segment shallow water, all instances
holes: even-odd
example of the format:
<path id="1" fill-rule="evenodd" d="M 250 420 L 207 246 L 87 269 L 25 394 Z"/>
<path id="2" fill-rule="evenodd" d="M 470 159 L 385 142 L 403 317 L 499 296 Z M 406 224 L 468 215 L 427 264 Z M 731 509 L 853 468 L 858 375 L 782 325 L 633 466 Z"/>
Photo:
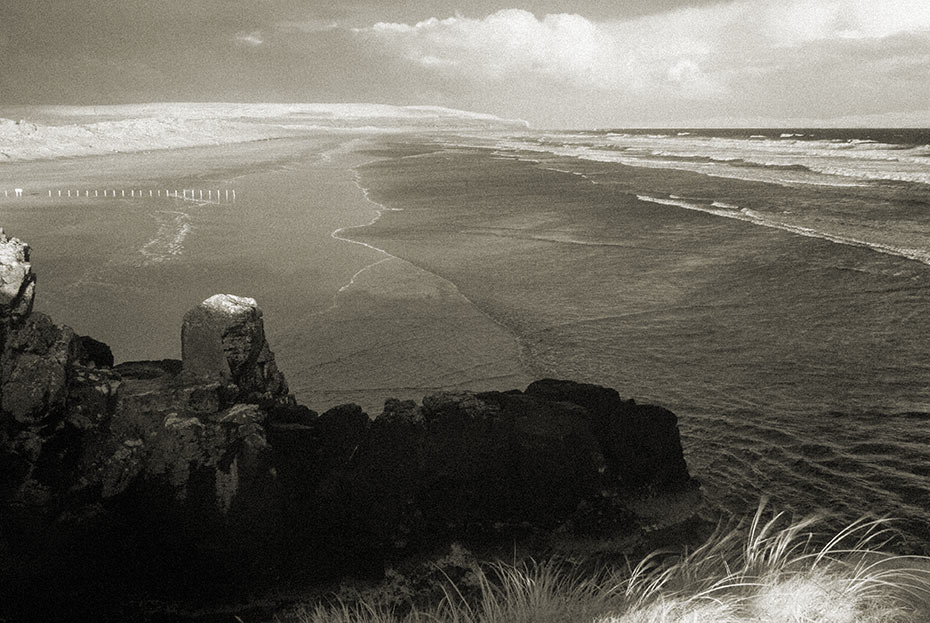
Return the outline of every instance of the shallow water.
<path id="1" fill-rule="evenodd" d="M 842 210 L 853 211 L 863 195 L 836 189 L 793 187 L 533 153 L 451 146 L 443 139 L 444 149 L 430 155 L 376 162 L 360 170 L 373 199 L 395 209 L 363 233 L 363 239 L 455 283 L 461 292 L 515 335 L 534 374 L 578 379 L 616 387 L 623 395 L 667 405 L 679 414 L 689 463 L 714 505 L 728 512 L 750 513 L 764 494 L 798 512 L 821 512 L 843 522 L 869 512 L 905 517 L 910 547 L 924 551 L 928 548 L 930 448 L 930 381 L 925 313 L 930 303 L 930 265 L 871 247 L 833 240 L 690 208 L 690 204 L 753 202 L 754 210 L 806 210 L 802 217 L 828 226 Z M 883 206 L 896 214 L 917 209 L 919 190 L 877 187 L 871 216 L 845 220 L 846 228 L 863 228 Z M 819 214 L 809 208 L 817 202 L 826 206 Z"/>
<path id="2" fill-rule="evenodd" d="M 923 249 L 930 211 L 920 188 L 881 181 L 864 188 L 788 185 L 501 148 L 500 139 L 443 137 L 370 138 L 326 136 L 246 145 L 14 165 L 0 167 L 0 181 L 36 192 L 55 187 L 161 187 L 237 189 L 235 204 L 151 199 L 0 200 L 0 226 L 34 246 L 38 310 L 112 345 L 118 360 L 179 356 L 180 321 L 185 311 L 217 291 L 253 296 L 264 309 L 270 343 L 298 398 L 316 410 L 353 400 L 375 414 L 386 397 L 417 398 L 438 388 L 510 389 L 539 376 L 559 376 L 616 387 L 622 395 L 665 405 L 678 413 L 689 465 L 714 506 L 726 512 L 750 513 L 763 494 L 790 510 L 823 512 L 841 522 L 868 512 L 903 517 L 911 551 L 930 551 L 930 361 L 926 356 L 930 266 L 894 250 Z"/>
<path id="3" fill-rule="evenodd" d="M 264 312 L 269 341 L 296 397 L 318 411 L 351 400 L 376 414 L 387 397 L 416 399 L 439 388 L 509 388 L 528 382 L 512 337 L 458 294 L 454 286 L 372 246 L 349 240 L 346 235 L 378 218 L 378 207 L 366 198 L 353 168 L 378 156 L 363 153 L 368 143 L 363 133 L 236 145 L 0 166 L 0 186 L 23 186 L 26 199 L 0 198 L 0 227 L 33 246 L 32 265 L 39 278 L 35 309 L 111 345 L 117 361 L 180 357 L 180 325 L 185 311 L 217 292 L 255 297 Z M 152 189 L 221 189 L 222 201 L 147 197 Z M 58 198 L 57 188 L 82 189 L 82 197 Z M 121 189 L 117 197 L 94 197 L 93 189 Z M 235 202 L 224 198 L 235 189 Z"/>

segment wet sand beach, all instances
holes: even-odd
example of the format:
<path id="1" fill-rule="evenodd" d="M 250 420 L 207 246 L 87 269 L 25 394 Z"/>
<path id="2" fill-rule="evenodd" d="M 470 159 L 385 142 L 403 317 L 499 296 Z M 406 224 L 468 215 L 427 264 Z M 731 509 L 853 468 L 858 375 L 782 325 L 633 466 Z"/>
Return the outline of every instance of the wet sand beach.
<path id="1" fill-rule="evenodd" d="M 440 388 L 508 389 L 528 382 L 511 335 L 478 310 L 449 283 L 371 246 L 352 241 L 353 229 L 376 220 L 379 206 L 369 201 L 357 183 L 355 167 L 373 159 L 365 133 L 320 135 L 223 146 L 4 164 L 0 167 L 0 181 L 26 189 L 26 199 L 0 198 L 0 223 L 7 232 L 32 244 L 34 270 L 39 276 L 36 308 L 78 331 L 109 343 L 117 361 L 179 357 L 181 320 L 185 311 L 216 292 L 254 296 L 264 311 L 269 340 L 297 398 L 317 411 L 350 400 L 377 414 L 385 398 L 417 399 Z M 48 198 L 46 190 L 57 189 L 103 189 L 198 188 L 236 191 L 236 201 L 188 201 L 155 197 L 113 197 Z"/>

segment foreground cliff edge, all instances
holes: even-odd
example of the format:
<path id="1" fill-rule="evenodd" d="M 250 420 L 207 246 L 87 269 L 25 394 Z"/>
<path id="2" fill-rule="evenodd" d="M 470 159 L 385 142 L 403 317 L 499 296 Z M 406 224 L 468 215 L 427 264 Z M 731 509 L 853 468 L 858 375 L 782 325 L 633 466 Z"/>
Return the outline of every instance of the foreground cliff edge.
<path id="1" fill-rule="evenodd" d="M 32 310 L 36 287 L 27 245 L 0 232 L 0 580 L 0 603 L 15 612 L 41 603 L 51 610 L 98 612 L 127 599 L 194 599 L 233 594 L 274 584 L 332 580 L 347 574 L 379 575 L 387 561 L 466 538 L 508 542 L 519 535 L 559 532 L 580 535 L 628 534 L 680 522 L 701 498 L 684 462 L 676 416 L 664 409 L 623 399 L 611 388 L 547 379 L 510 392 L 443 392 L 425 397 L 421 404 L 390 399 L 374 420 L 353 404 L 336 407 L 320 415 L 295 402 L 265 338 L 262 313 L 253 299 L 223 294 L 212 296 L 186 314 L 181 329 L 182 359 L 114 364 L 109 347 Z"/>

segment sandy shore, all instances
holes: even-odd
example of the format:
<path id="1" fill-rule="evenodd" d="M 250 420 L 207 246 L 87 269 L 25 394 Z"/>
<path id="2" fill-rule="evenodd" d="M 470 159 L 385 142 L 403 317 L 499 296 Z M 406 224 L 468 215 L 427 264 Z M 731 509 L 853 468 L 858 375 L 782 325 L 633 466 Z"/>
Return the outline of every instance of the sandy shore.
<path id="1" fill-rule="evenodd" d="M 515 339 L 472 305 L 451 284 L 371 246 L 352 242 L 353 228 L 366 225 L 378 214 L 357 183 L 355 167 L 373 158 L 359 151 L 374 147 L 369 132 L 327 132 L 308 137 L 163 151 L 0 164 L 0 181 L 15 183 L 33 192 L 27 199 L 0 199 L 0 227 L 33 245 L 33 265 L 39 276 L 37 310 L 111 345 L 118 361 L 179 356 L 180 321 L 186 310 L 218 292 L 255 296 L 265 313 L 268 338 L 297 398 L 317 410 L 352 400 L 376 413 L 386 397 L 416 398 L 440 388 L 507 389 L 524 385 L 529 379 L 521 365 Z M 161 197 L 49 199 L 43 187 L 163 187 L 236 189 L 237 202 L 183 201 Z"/>

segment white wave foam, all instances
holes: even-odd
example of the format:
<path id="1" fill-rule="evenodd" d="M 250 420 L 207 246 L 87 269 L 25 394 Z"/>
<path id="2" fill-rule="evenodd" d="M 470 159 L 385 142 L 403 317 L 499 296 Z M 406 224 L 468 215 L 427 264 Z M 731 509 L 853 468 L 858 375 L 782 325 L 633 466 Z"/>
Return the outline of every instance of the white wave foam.
<path id="1" fill-rule="evenodd" d="M 361 192 L 366 202 L 372 204 L 375 214 L 369 222 L 363 224 L 341 227 L 331 232 L 330 237 L 335 240 L 365 247 L 382 255 L 381 259 L 368 264 L 355 272 L 347 282 L 338 288 L 329 307 L 314 314 L 318 315 L 330 312 L 338 307 L 339 295 L 345 292 L 353 286 L 361 275 L 370 269 L 392 259 L 398 259 L 385 250 L 365 242 L 349 238 L 344 235 L 349 230 L 367 227 L 377 222 L 385 211 L 400 211 L 395 208 L 390 208 L 371 199 L 368 189 L 361 185 L 361 177 L 357 167 L 353 171 L 355 185 Z"/>
<path id="2" fill-rule="evenodd" d="M 184 250 L 184 241 L 193 229 L 190 215 L 185 212 L 177 211 L 161 211 L 155 214 L 160 223 L 154 237 L 138 250 L 143 257 L 142 266 L 149 266 L 162 263 L 183 254 Z"/>
<path id="3" fill-rule="evenodd" d="M 717 216 L 738 220 L 756 225 L 777 229 L 807 237 L 816 238 L 843 245 L 865 248 L 890 255 L 921 262 L 930 265 L 930 251 L 921 249 L 896 247 L 888 244 L 838 235 L 811 228 L 773 220 L 757 212 L 736 206 L 721 208 L 717 202 L 706 206 L 676 199 L 664 199 L 652 197 L 645 195 L 637 195 L 638 200 L 708 213 Z"/>
<path id="4" fill-rule="evenodd" d="M 604 135 L 565 135 L 551 134 L 537 142 L 513 137 L 497 144 L 497 149 L 526 150 L 601 162 L 613 162 L 630 166 L 684 170 L 725 178 L 789 185 L 800 184 L 832 186 L 841 185 L 865 185 L 878 181 L 896 181 L 930 185 L 930 164 L 924 147 L 909 147 L 866 140 L 832 142 L 824 140 L 807 141 L 761 138 L 751 139 L 735 139 L 722 137 L 637 135 L 612 134 Z"/>

